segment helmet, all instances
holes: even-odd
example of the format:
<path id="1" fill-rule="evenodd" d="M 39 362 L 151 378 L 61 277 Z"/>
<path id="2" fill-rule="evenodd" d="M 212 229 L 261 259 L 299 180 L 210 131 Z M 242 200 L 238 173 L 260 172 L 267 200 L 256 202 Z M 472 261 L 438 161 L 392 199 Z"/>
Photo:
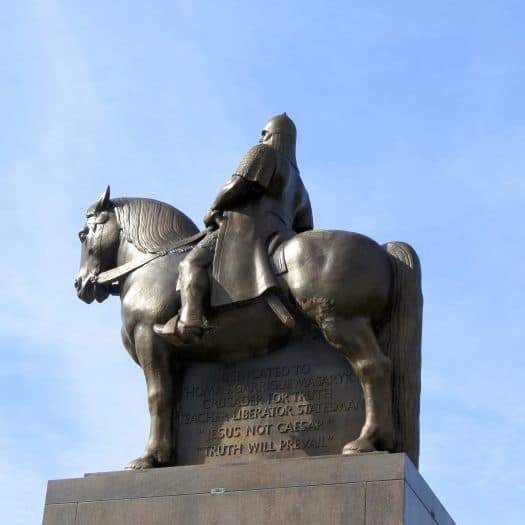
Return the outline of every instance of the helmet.
<path id="1" fill-rule="evenodd" d="M 262 131 L 262 136 L 260 142 L 270 145 L 288 157 L 291 163 L 297 168 L 297 165 L 295 152 L 297 131 L 294 123 L 285 113 L 274 116 L 266 123 Z"/>
<path id="2" fill-rule="evenodd" d="M 295 140 L 297 134 L 295 125 L 293 121 L 285 113 L 272 117 L 264 126 L 263 131 L 274 133 L 278 133 L 285 134 L 291 137 Z"/>

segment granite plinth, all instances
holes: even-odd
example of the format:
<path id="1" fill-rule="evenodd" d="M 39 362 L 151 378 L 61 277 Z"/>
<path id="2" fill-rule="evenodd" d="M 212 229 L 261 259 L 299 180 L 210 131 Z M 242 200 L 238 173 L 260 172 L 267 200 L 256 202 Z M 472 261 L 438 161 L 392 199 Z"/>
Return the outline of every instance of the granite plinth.
<path id="1" fill-rule="evenodd" d="M 346 457 L 330 456 L 269 460 L 265 462 L 218 465 L 199 465 L 137 471 L 128 471 L 87 475 L 83 478 L 48 482 L 48 486 L 43 525 L 179 525 L 237 525 L 275 523 L 297 525 L 454 525 L 453 521 L 406 455 L 385 453 Z"/>
<path id="2" fill-rule="evenodd" d="M 320 337 L 307 336 L 292 341 L 267 355 L 229 363 L 212 362 L 192 363 L 185 369 L 178 391 L 179 402 L 174 417 L 175 424 L 174 433 L 177 450 L 177 465 L 264 461 L 273 458 L 287 458 L 339 454 L 346 443 L 358 437 L 365 419 L 365 406 L 361 388 L 352 368 L 343 356 Z"/>

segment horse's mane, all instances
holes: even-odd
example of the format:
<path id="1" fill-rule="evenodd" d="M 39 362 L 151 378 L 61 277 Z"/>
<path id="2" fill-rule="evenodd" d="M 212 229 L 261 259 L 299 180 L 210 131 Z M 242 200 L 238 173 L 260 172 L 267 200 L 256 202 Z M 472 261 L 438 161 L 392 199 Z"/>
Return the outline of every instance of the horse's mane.
<path id="1" fill-rule="evenodd" d="M 119 224 L 121 228 L 123 238 L 130 242 L 139 250 L 144 253 L 160 253 L 169 251 L 171 246 L 180 239 L 195 234 L 198 230 L 195 224 L 184 214 L 175 208 L 165 203 L 156 200 L 143 198 L 117 198 L 111 200 Z"/>

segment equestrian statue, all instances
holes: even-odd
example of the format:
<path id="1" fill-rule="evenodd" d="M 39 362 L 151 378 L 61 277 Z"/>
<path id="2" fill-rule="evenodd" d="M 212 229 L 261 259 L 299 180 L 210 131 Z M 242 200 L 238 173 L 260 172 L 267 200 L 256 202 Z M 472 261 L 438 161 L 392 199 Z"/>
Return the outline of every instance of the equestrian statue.
<path id="1" fill-rule="evenodd" d="M 267 353 L 307 327 L 319 333 L 349 361 L 361 385 L 365 403 L 365 421 L 358 438 L 340 445 L 344 455 L 379 451 L 406 452 L 417 466 L 419 453 L 419 416 L 422 304 L 420 264 L 415 252 L 407 243 L 391 242 L 381 246 L 366 236 L 353 232 L 314 230 L 309 197 L 300 176 L 295 154 L 296 127 L 287 114 L 280 114 L 265 124 L 259 143 L 249 150 L 204 217 L 205 229 L 202 233 L 186 215 L 168 204 L 145 198 L 110 198 L 109 187 L 87 211 L 87 222 L 78 235 L 82 244 L 80 271 L 74 282 L 78 297 L 87 303 L 104 301 L 110 294 L 121 296 L 123 345 L 145 373 L 151 422 L 149 439 L 142 455 L 128 464 L 130 470 L 176 465 L 173 414 L 178 401 L 175 387 L 187 361 L 237 360 Z"/>

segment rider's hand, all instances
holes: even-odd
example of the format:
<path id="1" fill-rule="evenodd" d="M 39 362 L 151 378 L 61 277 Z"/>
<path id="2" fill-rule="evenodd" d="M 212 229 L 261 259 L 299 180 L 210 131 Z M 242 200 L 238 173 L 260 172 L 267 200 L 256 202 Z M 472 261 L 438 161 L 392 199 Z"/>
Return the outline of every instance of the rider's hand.
<path id="1" fill-rule="evenodd" d="M 207 228 L 210 229 L 216 229 L 220 224 L 220 220 L 222 216 L 222 212 L 218 210 L 209 210 L 204 217 L 203 221 Z"/>

